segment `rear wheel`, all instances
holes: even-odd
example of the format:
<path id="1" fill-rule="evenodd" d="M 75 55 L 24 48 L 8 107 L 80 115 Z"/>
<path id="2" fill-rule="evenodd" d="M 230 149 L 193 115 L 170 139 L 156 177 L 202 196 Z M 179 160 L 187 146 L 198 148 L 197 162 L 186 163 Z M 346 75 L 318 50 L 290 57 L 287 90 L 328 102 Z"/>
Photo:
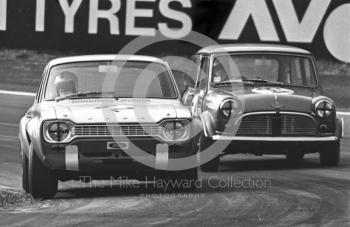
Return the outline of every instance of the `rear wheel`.
<path id="1" fill-rule="evenodd" d="M 322 166 L 337 166 L 339 165 L 340 157 L 340 141 L 335 141 L 337 142 L 333 142 L 329 143 L 322 147 L 321 151 L 320 152 L 320 162 Z"/>
<path id="2" fill-rule="evenodd" d="M 29 152 L 28 179 L 28 188 L 30 193 L 34 198 L 45 199 L 49 199 L 54 197 L 57 191 L 58 185 L 58 180 L 46 166 L 40 161 L 31 145 L 31 148 Z"/>
<path id="3" fill-rule="evenodd" d="M 203 172 L 214 172 L 218 171 L 220 160 L 220 156 L 218 155 L 211 160 L 201 165 L 200 168 Z M 199 153 L 200 163 L 202 163 L 206 160 L 203 160 L 203 156 L 201 154 L 202 151 L 204 151 L 214 143 L 214 140 L 205 136 L 204 133 L 201 133 L 199 145 Z"/>

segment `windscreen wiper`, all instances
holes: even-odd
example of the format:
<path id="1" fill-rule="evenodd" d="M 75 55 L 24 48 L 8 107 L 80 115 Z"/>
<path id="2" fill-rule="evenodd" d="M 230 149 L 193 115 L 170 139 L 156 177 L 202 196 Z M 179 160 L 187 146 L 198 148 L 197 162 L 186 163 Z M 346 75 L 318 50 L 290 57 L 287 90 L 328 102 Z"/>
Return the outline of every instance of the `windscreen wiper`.
<path id="1" fill-rule="evenodd" d="M 243 81 L 252 82 L 254 84 L 261 84 L 276 85 L 283 86 L 284 84 L 284 83 L 276 81 L 271 81 L 263 79 L 257 78 L 255 79 L 246 79 Z"/>
<path id="2" fill-rule="evenodd" d="M 233 81 L 226 81 L 222 82 L 214 83 L 214 85 L 219 86 L 230 86 L 231 84 L 238 83 L 253 85 L 254 83 L 250 81 L 241 80 L 237 81 L 239 80 L 235 80 Z"/>
<path id="3" fill-rule="evenodd" d="M 63 96 L 59 97 L 58 96 L 55 100 L 56 102 L 59 101 L 67 99 L 77 98 L 82 97 L 86 97 L 90 95 L 100 95 L 103 93 L 94 91 L 92 92 L 79 92 Z"/>

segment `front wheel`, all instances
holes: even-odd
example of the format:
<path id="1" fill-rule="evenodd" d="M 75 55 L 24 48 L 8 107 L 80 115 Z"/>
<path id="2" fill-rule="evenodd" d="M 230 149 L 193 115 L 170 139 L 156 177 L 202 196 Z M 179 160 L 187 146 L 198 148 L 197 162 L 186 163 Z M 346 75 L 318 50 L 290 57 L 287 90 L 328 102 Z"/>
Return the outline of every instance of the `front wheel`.
<path id="1" fill-rule="evenodd" d="M 52 173 L 39 159 L 31 144 L 29 153 L 28 172 L 28 188 L 30 193 L 34 198 L 45 199 L 49 199 L 54 197 L 57 191 L 58 185 L 58 181 L 56 177 Z"/>
<path id="2" fill-rule="evenodd" d="M 340 157 L 340 141 L 338 140 L 339 141 L 329 143 L 322 147 L 322 149 L 320 152 L 320 162 L 322 166 L 337 166 L 339 165 Z"/>
<path id="3" fill-rule="evenodd" d="M 29 189 L 28 174 L 28 162 L 29 162 L 27 157 L 23 151 L 21 152 L 22 168 L 22 187 L 25 192 L 25 193 L 29 193 Z"/>
<path id="4" fill-rule="evenodd" d="M 220 156 L 218 155 L 211 160 L 201 165 L 200 168 L 203 172 L 214 172 L 218 171 L 220 160 Z M 200 163 L 206 162 L 204 161 L 201 152 L 204 151 L 214 143 L 214 142 L 212 139 L 205 136 L 204 133 L 201 133 L 199 144 L 199 153 Z"/>

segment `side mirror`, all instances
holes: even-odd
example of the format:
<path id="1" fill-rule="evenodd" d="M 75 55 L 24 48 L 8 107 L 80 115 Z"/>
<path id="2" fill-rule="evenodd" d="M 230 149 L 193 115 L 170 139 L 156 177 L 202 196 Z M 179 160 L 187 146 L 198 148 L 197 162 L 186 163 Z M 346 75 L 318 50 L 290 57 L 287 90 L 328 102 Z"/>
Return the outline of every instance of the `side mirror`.
<path id="1" fill-rule="evenodd" d="M 195 93 L 195 88 L 189 86 L 185 91 L 182 97 L 182 103 L 187 106 L 190 106 L 194 97 Z"/>

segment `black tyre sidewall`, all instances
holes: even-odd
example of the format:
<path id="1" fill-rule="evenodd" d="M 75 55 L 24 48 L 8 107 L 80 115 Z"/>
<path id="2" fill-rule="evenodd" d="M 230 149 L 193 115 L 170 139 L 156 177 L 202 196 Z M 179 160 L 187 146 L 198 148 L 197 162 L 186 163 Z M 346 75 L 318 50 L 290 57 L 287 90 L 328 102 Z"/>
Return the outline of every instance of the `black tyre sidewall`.
<path id="1" fill-rule="evenodd" d="M 216 172 L 218 169 L 220 160 L 220 156 L 218 155 L 211 160 L 207 162 L 202 164 L 200 167 L 201 170 L 205 172 Z M 212 145 L 214 142 L 212 139 L 208 138 L 203 134 L 205 133 L 201 133 L 200 137 L 199 152 L 199 157 L 201 160 L 201 152 L 203 151 Z M 200 163 L 202 163 L 201 161 Z"/>
<path id="2" fill-rule="evenodd" d="M 58 185 L 58 181 L 53 175 L 49 169 L 44 166 L 37 156 L 34 150 L 31 148 L 29 152 L 28 178 L 29 193 L 35 198 L 44 199 L 49 199 L 54 197 L 57 191 Z"/>
<path id="3" fill-rule="evenodd" d="M 320 152 L 320 162 L 322 166 L 338 166 L 340 159 L 340 141 L 335 141 L 337 142 L 331 142 L 324 146 Z"/>
<path id="4" fill-rule="evenodd" d="M 21 154 L 22 166 L 22 186 L 23 190 L 27 193 L 29 192 L 29 187 L 28 183 L 29 185 L 28 178 L 28 159 L 24 152 L 22 150 Z"/>

